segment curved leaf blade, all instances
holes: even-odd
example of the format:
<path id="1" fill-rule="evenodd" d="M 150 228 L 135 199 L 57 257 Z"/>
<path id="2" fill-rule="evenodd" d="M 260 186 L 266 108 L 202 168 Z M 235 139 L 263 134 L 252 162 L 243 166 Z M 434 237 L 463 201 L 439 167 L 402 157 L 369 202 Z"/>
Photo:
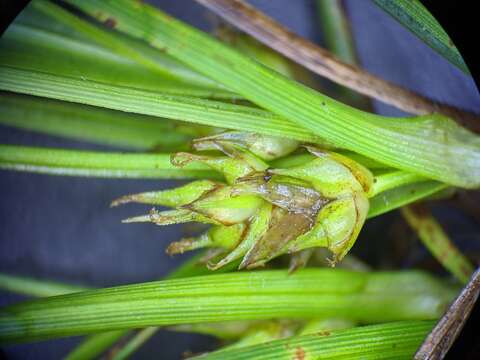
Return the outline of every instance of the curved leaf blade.
<path id="1" fill-rule="evenodd" d="M 390 15 L 434 50 L 465 73 L 470 74 L 469 70 L 462 57 L 450 38 L 439 23 L 425 7 L 417 0 L 397 0 L 393 1 L 387 0 L 374 0 L 374 3 Z"/>

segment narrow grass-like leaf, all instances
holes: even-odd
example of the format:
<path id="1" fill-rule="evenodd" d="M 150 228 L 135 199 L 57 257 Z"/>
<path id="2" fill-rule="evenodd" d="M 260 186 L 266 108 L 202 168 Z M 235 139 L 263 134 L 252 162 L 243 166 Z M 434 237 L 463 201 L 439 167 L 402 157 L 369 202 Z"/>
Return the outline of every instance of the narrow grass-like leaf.
<path id="1" fill-rule="evenodd" d="M 347 63 L 354 64 L 357 62 L 357 58 L 353 38 L 351 33 L 349 21 L 346 17 L 343 7 L 342 1 L 338 0 L 316 0 L 317 11 L 318 15 L 318 20 L 323 31 L 323 38 L 328 49 L 338 57 Z"/>
<path id="2" fill-rule="evenodd" d="M 51 74 L 47 74 L 25 69 L 18 69 L 0 65 L 0 89 L 27 94 L 102 107 L 141 114 L 174 119 L 223 128 L 256 132 L 268 135 L 291 138 L 303 141 L 325 143 L 311 132 L 267 111 L 246 106 L 230 104 L 204 99 L 163 94 L 130 88 L 110 85 L 91 81 L 86 81 Z"/>
<path id="3" fill-rule="evenodd" d="M 426 207 L 421 205 L 415 206 L 406 206 L 401 209 L 402 215 L 410 226 L 415 231 L 422 242 L 437 260 L 458 279 L 461 283 L 466 284 L 469 280 L 475 269 L 470 262 L 460 251 L 455 245 L 441 226 Z"/>
<path id="4" fill-rule="evenodd" d="M 474 131 L 480 133 L 478 122 L 479 116 L 474 113 L 460 109 L 456 107 L 435 101 L 412 91 L 401 87 L 376 76 L 357 66 L 346 63 L 340 60 L 327 50 L 296 34 L 281 24 L 250 5 L 244 0 L 195 0 L 205 6 L 230 23 L 292 60 L 318 74 L 361 93 L 394 106 L 406 112 L 421 115 L 437 112 L 457 120 Z"/>
<path id="5" fill-rule="evenodd" d="M 144 150 L 159 149 L 182 149 L 194 136 L 195 128 L 187 128 L 192 135 L 182 134 L 182 127 L 184 123 L 160 118 L 129 113 L 84 105 L 10 93 L 0 93 L 0 124 L 47 134 L 59 136 L 101 144 L 112 145 Z M 200 126 L 198 131 L 199 136 L 203 133 Z"/>
<path id="6" fill-rule="evenodd" d="M 116 24 L 112 21 L 108 21 L 106 27 L 96 25 L 92 23 L 83 21 L 52 2 L 41 0 L 31 2 L 14 22 L 45 30 L 49 33 L 54 33 L 65 36 L 70 39 L 78 40 L 107 49 L 109 53 L 128 59 L 135 62 L 135 66 L 147 69 L 154 78 L 157 74 L 162 78 L 176 79 L 188 83 L 219 90 L 226 90 L 222 85 L 192 70 L 183 64 L 164 53 L 158 51 L 142 41 L 126 36 L 122 36 L 107 28 Z"/>
<path id="7" fill-rule="evenodd" d="M 155 47 L 160 48 L 200 72 L 222 83 L 257 104 L 300 125 L 340 147 L 349 149 L 397 168 L 455 185 L 470 188 L 478 187 L 480 183 L 480 140 L 474 134 L 460 127 L 452 120 L 438 114 L 434 114 L 402 119 L 384 117 L 368 113 L 349 107 L 283 76 L 215 40 L 207 35 L 179 21 L 168 16 L 146 4 L 132 1 L 83 1 L 70 0 L 69 2 L 101 21 L 112 18 L 117 21 L 116 29 L 145 40 Z"/>
<path id="8" fill-rule="evenodd" d="M 423 6 L 419 0 L 398 0 L 394 1 L 386 0 L 374 0 L 375 4 L 385 11 L 434 50 L 461 70 L 469 75 L 469 71 L 460 53 L 442 27 L 427 9 Z"/>
<path id="9" fill-rule="evenodd" d="M 91 335 L 89 336 L 76 347 L 74 351 L 70 352 L 64 359 L 67 360 L 84 360 L 95 359 L 99 357 L 103 352 L 124 337 L 128 335 L 128 331 L 122 330 L 117 330 Z"/>
<path id="10" fill-rule="evenodd" d="M 145 154 L 81 151 L 46 148 L 28 147 L 8 145 L 0 145 L 0 168 L 58 175 L 118 178 L 204 178 L 222 179 L 220 175 L 202 164 L 190 164 L 181 169 L 170 164 L 170 154 Z"/>
<path id="11" fill-rule="evenodd" d="M 4 273 L 0 273 L 0 290 L 7 291 L 19 294 L 36 297 L 44 297 L 53 296 L 83 291 L 91 290 L 91 287 L 82 286 L 50 281 L 42 280 Z M 172 279 L 204 275 L 215 273 L 224 273 L 233 270 L 238 264 L 238 262 L 224 268 L 215 271 L 210 270 L 200 262 L 201 258 L 205 256 L 205 251 L 188 259 L 166 276 L 167 279 Z"/>
<path id="12" fill-rule="evenodd" d="M 83 291 L 89 288 L 49 281 L 40 280 L 17 276 L 4 274 L 0 274 L 0 289 L 6 291 L 29 296 L 42 297 L 53 296 Z M 65 358 L 72 360 L 83 360 L 95 358 L 122 337 L 128 333 L 123 330 L 118 330 L 92 335 L 80 343 L 77 348 Z"/>
<path id="13" fill-rule="evenodd" d="M 424 181 L 404 185 L 378 194 L 370 199 L 370 206 L 368 218 L 374 217 L 403 206 L 438 193 L 448 188 L 446 184 L 434 181 Z"/>
<path id="14" fill-rule="evenodd" d="M 159 328 L 155 327 L 147 327 L 137 332 L 131 339 L 118 349 L 114 349 L 109 355 L 109 359 L 114 360 L 123 360 L 128 358 L 137 350 L 143 345 L 157 332 Z"/>
<path id="15" fill-rule="evenodd" d="M 389 359 L 411 359 L 424 338 L 433 327 L 434 321 L 404 321 L 391 323 L 358 327 L 354 328 L 288 338 L 238 349 L 219 350 L 202 356 L 194 357 L 199 360 L 229 359 L 234 360 L 252 360 L 331 359 L 359 359 L 366 360 Z"/>
<path id="16" fill-rule="evenodd" d="M 412 319 L 434 319 L 440 316 L 455 294 L 456 289 L 447 287 L 436 279 L 424 273 L 412 272 L 381 272 L 377 273 L 353 272 L 336 269 L 305 269 L 290 275 L 285 271 L 240 272 L 130 285 L 45 298 L 10 306 L 0 309 L 0 343 L 8 343 L 30 341 L 122 329 L 190 323 L 281 318 L 340 317 L 368 323 Z"/>
<path id="17" fill-rule="evenodd" d="M 35 279 L 0 273 L 0 290 L 8 291 L 29 296 L 41 297 L 52 296 L 88 290 L 88 288 L 67 284 L 49 281 Z M 121 330 L 97 334 L 90 336 L 86 339 L 65 358 L 71 360 L 88 359 L 94 359 L 122 337 L 127 335 L 129 331 Z M 204 264 L 199 263 L 200 259 L 206 254 L 199 253 L 183 263 L 177 268 L 167 275 L 166 279 L 171 279 L 194 276 L 213 274 Z M 140 344 L 140 340 L 145 341 L 154 334 L 153 328 L 147 328 L 134 335 L 116 356 L 116 357 L 124 358 L 129 354 L 133 353 Z M 238 266 L 238 261 L 230 266 L 228 266 L 217 271 L 214 273 L 223 273 L 231 271 L 234 267 Z"/>
<path id="18" fill-rule="evenodd" d="M 374 196 L 386 191 L 408 184 L 415 183 L 428 180 L 421 176 L 414 174 L 401 171 L 393 171 L 384 172 L 380 173 L 376 173 L 374 183 L 372 189 L 372 195 Z"/>
<path id="19" fill-rule="evenodd" d="M 327 48 L 337 57 L 347 63 L 353 65 L 357 65 L 357 59 L 355 46 L 349 22 L 343 4 L 342 0 L 317 0 L 316 5 L 317 9 L 319 26 L 322 31 L 323 39 Z M 338 98 L 352 106 L 360 109 L 367 110 L 371 107 L 369 99 L 365 96 L 348 88 L 337 85 L 334 90 L 339 96 Z"/>
<path id="20" fill-rule="evenodd" d="M 118 345 L 114 352 L 112 349 L 112 356 L 108 355 L 111 360 L 126 359 L 159 330 L 159 328 L 149 327 L 132 334 L 130 330 L 119 330 L 96 334 L 87 337 L 80 345 L 76 347 L 67 355 L 66 360 L 92 360 L 97 358 L 121 338 L 131 335 L 131 337 L 123 343 Z M 199 263 L 200 260 L 206 253 L 199 253 L 186 261 L 167 275 L 166 279 L 173 279 L 192 276 L 206 275 L 213 272 L 203 264 Z M 238 262 L 217 271 L 214 273 L 225 273 L 233 270 L 233 266 L 238 266 Z"/>
<path id="21" fill-rule="evenodd" d="M 52 296 L 77 292 L 84 291 L 88 289 L 87 287 L 73 285 L 49 281 L 41 281 L 31 278 L 0 273 L 0 290 L 7 291 L 28 296 L 43 297 Z"/>
<path id="22" fill-rule="evenodd" d="M 53 296 L 83 291 L 85 291 L 89 288 L 67 284 L 35 279 L 12 275 L 4 274 L 0 274 L 0 290 L 7 291 L 28 296 L 43 297 Z M 128 333 L 123 330 L 118 330 L 92 335 L 80 343 L 80 345 L 65 358 L 69 360 L 81 360 L 94 359 L 122 337 Z"/>
<path id="23" fill-rule="evenodd" d="M 119 344 L 116 348 L 111 350 L 107 355 L 108 358 L 112 360 L 120 360 L 127 359 L 154 335 L 160 328 L 158 327 L 148 327 L 143 329 L 142 329 L 137 332 L 123 344 Z M 212 274 L 212 270 L 209 270 L 205 264 L 199 262 L 201 258 L 205 256 L 205 253 L 198 254 L 200 255 L 195 256 L 186 262 L 180 267 L 174 270 L 169 274 L 167 278 L 172 279 L 181 278 L 191 276 L 195 276 Z M 235 261 L 222 268 L 215 270 L 214 274 L 225 273 L 236 270 L 239 264 L 239 261 Z"/>
<path id="24" fill-rule="evenodd" d="M 186 96 L 193 96 L 226 99 L 234 99 L 239 97 L 234 94 L 225 90 L 191 84 L 155 73 L 127 58 L 120 56 L 92 43 L 70 38 L 33 27 L 13 23 L 0 39 L 0 64 L 72 77 L 82 80 L 93 80 L 110 84 L 173 94 L 182 94 Z"/>

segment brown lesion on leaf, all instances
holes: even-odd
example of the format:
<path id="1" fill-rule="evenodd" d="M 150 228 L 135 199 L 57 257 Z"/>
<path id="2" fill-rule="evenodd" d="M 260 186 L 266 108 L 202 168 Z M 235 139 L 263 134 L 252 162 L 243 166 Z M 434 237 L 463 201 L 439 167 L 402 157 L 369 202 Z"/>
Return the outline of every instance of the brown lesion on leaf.
<path id="1" fill-rule="evenodd" d="M 331 332 L 329 331 L 324 330 L 326 331 L 320 331 L 316 333 L 319 336 L 330 336 L 331 334 Z"/>
<path id="2" fill-rule="evenodd" d="M 297 347 L 295 350 L 294 356 L 293 356 L 292 360 L 305 360 L 305 354 L 306 356 L 305 350 L 301 347 Z"/>
<path id="3" fill-rule="evenodd" d="M 116 27 L 117 23 L 117 20 L 113 17 L 109 17 L 103 22 L 105 26 L 112 29 Z"/>

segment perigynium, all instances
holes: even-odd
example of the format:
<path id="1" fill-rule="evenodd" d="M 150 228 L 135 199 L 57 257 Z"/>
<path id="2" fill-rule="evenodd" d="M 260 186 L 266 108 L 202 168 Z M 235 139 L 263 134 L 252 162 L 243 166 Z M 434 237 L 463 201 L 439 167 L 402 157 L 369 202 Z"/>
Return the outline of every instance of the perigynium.
<path id="1" fill-rule="evenodd" d="M 181 167 L 190 162 L 201 162 L 224 174 L 226 183 L 200 180 L 175 189 L 129 195 L 114 201 L 112 205 L 129 202 L 135 202 L 174 207 L 176 210 L 160 211 L 152 209 L 149 214 L 128 219 L 123 222 L 152 222 L 158 225 L 166 225 L 195 221 L 214 225 L 206 233 L 195 239 L 190 238 L 170 244 L 167 251 L 172 254 L 205 247 L 221 249 L 225 256 L 215 263 L 209 263 L 210 269 L 215 270 L 242 257 L 239 269 L 262 266 L 271 259 L 284 253 L 295 254 L 303 250 L 318 247 L 328 248 L 333 253 L 332 264 L 342 259 L 353 245 L 368 214 L 373 176 L 367 168 L 340 154 L 306 145 L 308 152 L 314 155 L 314 159 L 290 168 L 271 168 L 266 162 L 289 154 L 298 149 L 298 142 L 240 132 L 227 132 L 221 134 L 193 141 L 193 148 L 198 151 L 220 151 L 224 155 L 205 155 L 197 153 L 177 153 L 172 155 L 172 164 Z"/>

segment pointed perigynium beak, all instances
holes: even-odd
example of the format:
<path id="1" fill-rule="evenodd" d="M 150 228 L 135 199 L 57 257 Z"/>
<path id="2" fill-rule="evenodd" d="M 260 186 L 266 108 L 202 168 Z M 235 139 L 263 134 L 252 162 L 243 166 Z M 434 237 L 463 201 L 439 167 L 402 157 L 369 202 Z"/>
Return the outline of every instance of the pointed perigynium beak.
<path id="1" fill-rule="evenodd" d="M 303 252 L 307 249 L 326 246 L 333 254 L 333 263 L 342 259 L 353 245 L 366 218 L 369 207 L 368 197 L 373 178 L 368 169 L 341 155 L 310 147 L 306 149 L 316 157 L 307 163 L 289 168 L 271 169 L 265 161 L 288 154 L 297 148 L 296 142 L 286 142 L 283 149 L 281 139 L 269 139 L 264 136 L 259 137 L 249 133 L 232 132 L 194 141 L 195 150 L 217 150 L 223 152 L 223 156 L 209 156 L 186 153 L 179 153 L 172 156 L 172 165 L 181 166 L 194 161 L 201 162 L 224 174 L 227 184 L 206 180 L 196 181 L 175 189 L 124 196 L 113 202 L 112 206 L 132 202 L 172 207 L 176 210 L 162 211 L 151 210 L 150 214 L 128 219 L 124 222 L 152 222 L 158 225 L 164 225 L 194 221 L 213 225 L 206 233 L 196 238 L 189 238 L 170 244 L 167 251 L 170 255 L 204 247 L 223 249 L 223 257 L 215 263 L 208 263 L 210 269 L 216 269 L 241 258 L 240 268 L 251 268 L 262 266 L 271 259 L 282 254 Z M 296 266 L 301 266 L 309 257 L 303 256 Z"/>

